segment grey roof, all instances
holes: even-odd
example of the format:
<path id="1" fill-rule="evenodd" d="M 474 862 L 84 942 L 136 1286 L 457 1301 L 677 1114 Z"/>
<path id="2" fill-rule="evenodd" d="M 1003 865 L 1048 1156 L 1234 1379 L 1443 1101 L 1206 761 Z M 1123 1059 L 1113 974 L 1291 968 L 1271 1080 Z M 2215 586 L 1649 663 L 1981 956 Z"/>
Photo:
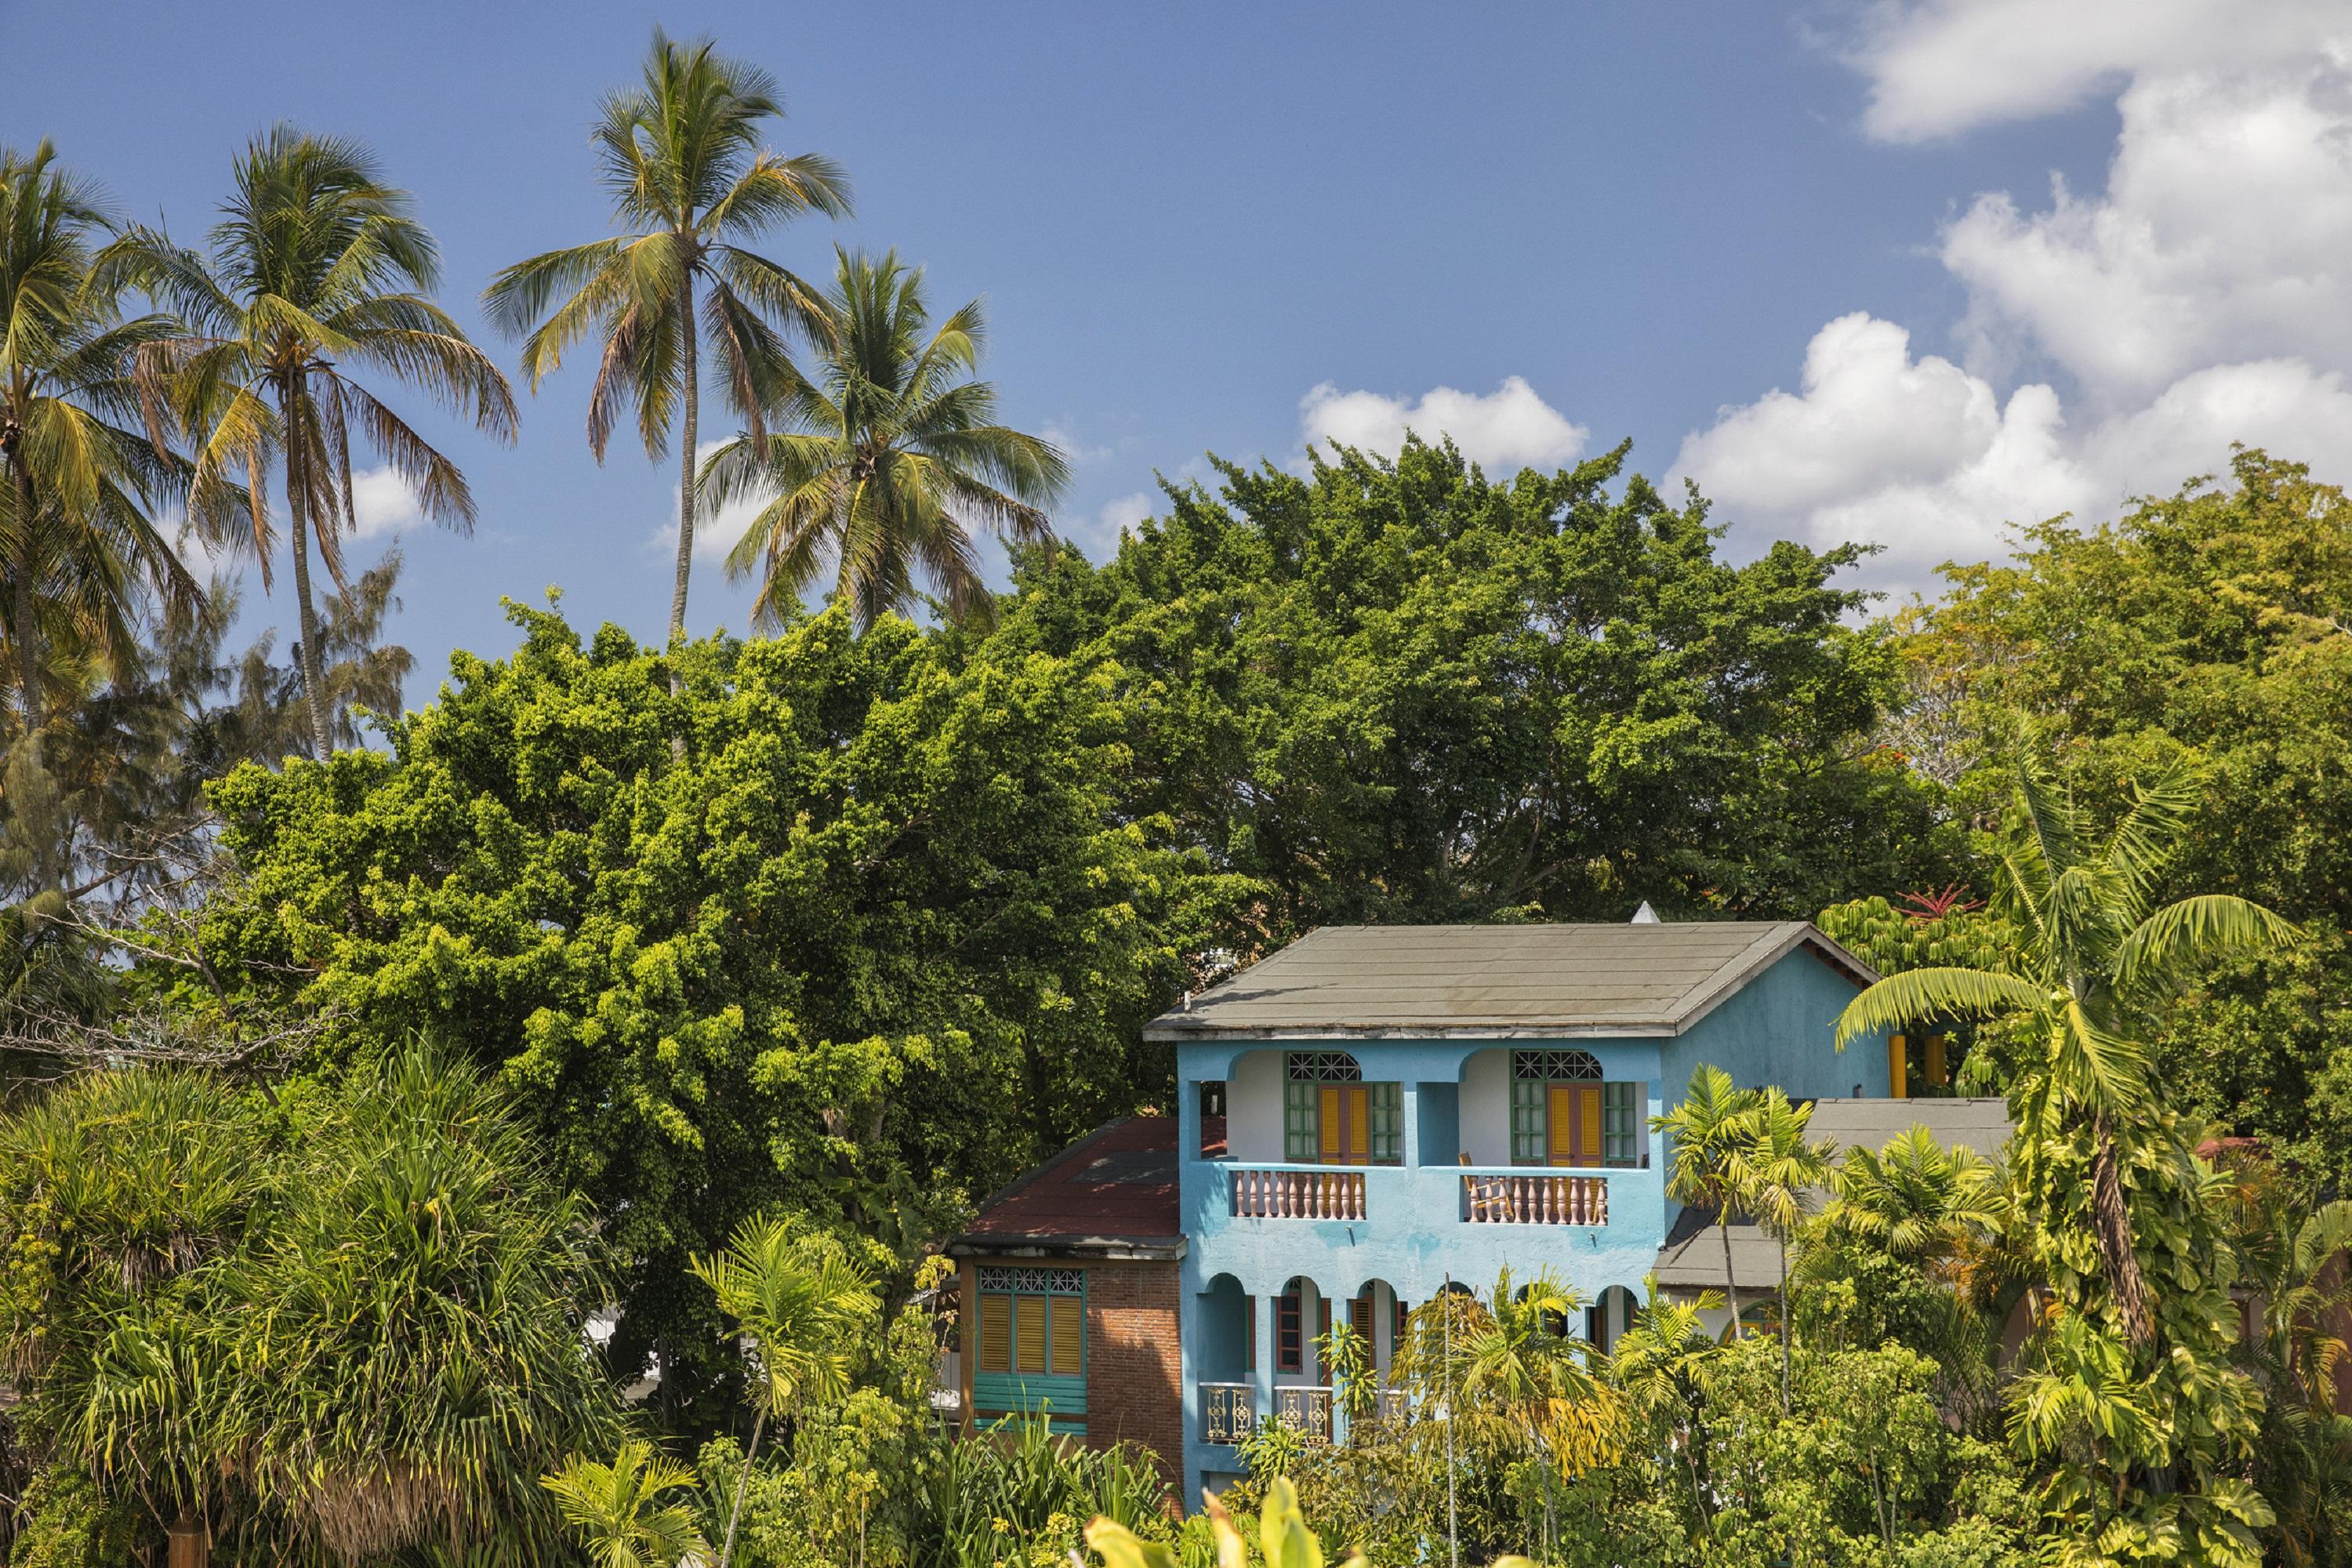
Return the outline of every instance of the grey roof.
<path id="1" fill-rule="evenodd" d="M 1226 1035 L 1244 1037 L 1677 1035 L 1754 975 L 1797 947 L 1805 947 L 1863 986 L 1877 979 L 1874 972 L 1806 921 L 1693 921 L 1651 923 L 1322 927 L 1150 1022 L 1146 1038 L 1172 1041 Z"/>
<path id="2" fill-rule="evenodd" d="M 1831 1138 L 1840 1149 L 1858 1146 L 1877 1149 L 1915 1124 L 1926 1125 L 1945 1145 L 1962 1144 L 1989 1158 L 1999 1152 L 2014 1129 L 2000 1099 L 1925 1098 L 1906 1099 L 1821 1099 L 1813 1101 L 1809 1129 L 1815 1136 Z M 1685 1207 L 1677 1217 L 1653 1267 L 1661 1289 L 1692 1293 L 1703 1289 L 1724 1289 L 1726 1279 L 1723 1240 L 1707 1212 Z M 1742 1290 L 1777 1288 L 1780 1264 L 1778 1242 L 1754 1223 L 1737 1217 L 1728 1228 L 1732 1275 Z M 1827 1194 L 1817 1194 L 1816 1212 Z"/>

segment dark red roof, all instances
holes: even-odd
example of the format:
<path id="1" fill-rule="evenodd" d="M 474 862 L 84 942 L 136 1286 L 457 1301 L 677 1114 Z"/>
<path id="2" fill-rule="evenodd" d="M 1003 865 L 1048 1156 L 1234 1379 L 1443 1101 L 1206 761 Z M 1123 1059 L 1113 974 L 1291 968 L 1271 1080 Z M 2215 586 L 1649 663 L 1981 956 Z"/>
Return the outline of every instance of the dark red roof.
<path id="1" fill-rule="evenodd" d="M 953 1252 L 1062 1251 L 1120 1252 L 1173 1250 L 1181 1244 L 1174 1119 L 1140 1114 L 1108 1124 L 1067 1148 L 986 1201 L 970 1228 L 949 1245 Z"/>

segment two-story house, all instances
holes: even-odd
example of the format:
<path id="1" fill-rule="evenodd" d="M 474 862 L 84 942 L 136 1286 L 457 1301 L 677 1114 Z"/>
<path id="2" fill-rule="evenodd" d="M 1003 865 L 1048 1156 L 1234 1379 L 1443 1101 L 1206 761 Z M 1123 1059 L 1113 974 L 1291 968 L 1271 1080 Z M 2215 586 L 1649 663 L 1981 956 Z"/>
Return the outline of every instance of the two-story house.
<path id="1" fill-rule="evenodd" d="M 1351 1322 L 1385 1372 L 1407 1310 L 1451 1285 L 1485 1290 L 1506 1266 L 1523 1278 L 1547 1267 L 1594 1304 L 1583 1329 L 1602 1348 L 1625 1327 L 1678 1215 L 1664 1192 L 1670 1150 L 1650 1122 L 1672 1106 L 1697 1064 L 1722 1066 L 1742 1085 L 1777 1084 L 1797 1099 L 1885 1097 L 1891 1056 L 1883 1039 L 1837 1051 L 1834 1020 L 1874 973 L 1807 922 L 1654 922 L 1322 928 L 1159 1017 L 1145 1034 L 1176 1049 L 1175 1190 L 1129 1229 L 1057 1217 L 1016 1238 L 992 1206 L 952 1248 L 967 1258 L 966 1334 L 968 1410 L 1019 1408 L 1036 1384 L 1064 1390 L 1056 1409 L 1071 1410 L 1086 1346 L 1058 1360 L 1054 1300 L 1028 1309 L 1042 1329 L 1024 1349 L 1019 1288 L 1051 1283 L 1091 1304 L 1094 1270 L 1150 1268 L 1164 1279 L 1178 1346 L 1173 1412 L 1112 1411 L 1137 1393 L 1087 1390 L 1087 1432 L 1181 1432 L 1182 1497 L 1237 1474 L 1236 1445 L 1259 1420 L 1286 1419 L 1327 1434 L 1339 1419 L 1315 1342 L 1336 1321 Z M 1097 1316 L 1073 1300 L 1063 1310 L 1074 1336 Z"/>

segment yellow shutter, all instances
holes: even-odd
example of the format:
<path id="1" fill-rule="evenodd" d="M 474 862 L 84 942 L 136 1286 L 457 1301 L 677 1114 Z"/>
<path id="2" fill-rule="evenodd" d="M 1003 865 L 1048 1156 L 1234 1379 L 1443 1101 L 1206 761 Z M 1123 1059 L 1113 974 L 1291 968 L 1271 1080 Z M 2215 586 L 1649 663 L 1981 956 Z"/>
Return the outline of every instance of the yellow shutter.
<path id="1" fill-rule="evenodd" d="M 1077 1375 L 1082 1372 L 1083 1322 L 1083 1303 L 1078 1296 L 1058 1295 L 1050 1299 L 1051 1313 L 1051 1370 L 1055 1375 Z"/>
<path id="2" fill-rule="evenodd" d="M 1010 1331 L 1011 1300 L 1002 1295 L 982 1295 L 979 1300 L 979 1351 L 978 1370 L 984 1373 L 1003 1373 L 1011 1371 L 1010 1352 L 1011 1334 Z"/>
<path id="3" fill-rule="evenodd" d="M 1550 1085 L 1548 1093 L 1548 1163 L 1557 1165 L 1566 1165 L 1574 1163 L 1572 1092 L 1567 1085 Z"/>
<path id="4" fill-rule="evenodd" d="M 1927 1037 L 1926 1043 L 1925 1078 L 1929 1085 L 1942 1087 L 1948 1083 L 1946 1037 L 1940 1033 Z"/>
<path id="5" fill-rule="evenodd" d="M 1347 1122 L 1346 1143 L 1348 1163 L 1360 1164 L 1369 1163 L 1368 1120 L 1368 1089 L 1359 1086 L 1347 1091 Z"/>
<path id="6" fill-rule="evenodd" d="M 1907 1098 L 1907 1055 L 1906 1036 L 1896 1033 L 1889 1037 L 1887 1045 L 1891 1097 Z"/>
<path id="7" fill-rule="evenodd" d="M 1014 1352 L 1014 1371 L 1024 1373 L 1043 1373 L 1046 1371 L 1046 1314 L 1045 1299 L 1034 1295 L 1013 1298 L 1015 1320 Z"/>
<path id="8" fill-rule="evenodd" d="M 1332 1086 L 1322 1086 L 1318 1099 L 1318 1155 L 1322 1163 L 1340 1163 L 1342 1115 L 1340 1089 Z"/>
<path id="9" fill-rule="evenodd" d="M 1580 1138 L 1580 1164 L 1596 1166 L 1601 1163 L 1602 1125 L 1601 1092 L 1599 1087 L 1588 1085 L 1579 1089 Z"/>

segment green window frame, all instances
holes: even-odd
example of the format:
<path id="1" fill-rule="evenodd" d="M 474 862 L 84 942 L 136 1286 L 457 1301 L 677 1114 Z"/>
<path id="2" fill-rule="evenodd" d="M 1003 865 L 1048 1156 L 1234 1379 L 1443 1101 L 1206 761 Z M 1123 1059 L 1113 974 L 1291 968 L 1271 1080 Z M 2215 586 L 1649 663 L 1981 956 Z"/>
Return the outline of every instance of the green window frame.
<path id="1" fill-rule="evenodd" d="M 1547 1110 L 1546 1105 L 1547 1084 L 1544 1080 L 1514 1078 L 1511 1084 L 1510 1121 L 1511 1160 L 1514 1164 L 1540 1164 L 1546 1162 Z"/>
<path id="2" fill-rule="evenodd" d="M 1285 1083 L 1285 1159 L 1286 1163 L 1315 1163 L 1319 1157 L 1319 1113 L 1317 1083 L 1292 1079 Z"/>
<path id="3" fill-rule="evenodd" d="M 1637 1165 L 1641 1158 L 1639 1084 L 1630 1081 L 1614 1081 L 1602 1084 L 1603 1133 L 1603 1163 L 1613 1167 Z"/>
<path id="4" fill-rule="evenodd" d="M 978 1268 L 977 1293 L 981 1296 L 975 1369 L 1036 1382 L 1085 1376 L 1085 1270 L 1069 1268 L 1007 1267 L 983 1266 Z M 1035 1325 L 1035 1355 L 1025 1356 L 1024 1325 Z"/>
<path id="5" fill-rule="evenodd" d="M 1401 1114 L 1401 1085 L 1391 1080 L 1367 1084 L 1368 1156 L 1372 1163 L 1400 1163 L 1402 1159 Z"/>

